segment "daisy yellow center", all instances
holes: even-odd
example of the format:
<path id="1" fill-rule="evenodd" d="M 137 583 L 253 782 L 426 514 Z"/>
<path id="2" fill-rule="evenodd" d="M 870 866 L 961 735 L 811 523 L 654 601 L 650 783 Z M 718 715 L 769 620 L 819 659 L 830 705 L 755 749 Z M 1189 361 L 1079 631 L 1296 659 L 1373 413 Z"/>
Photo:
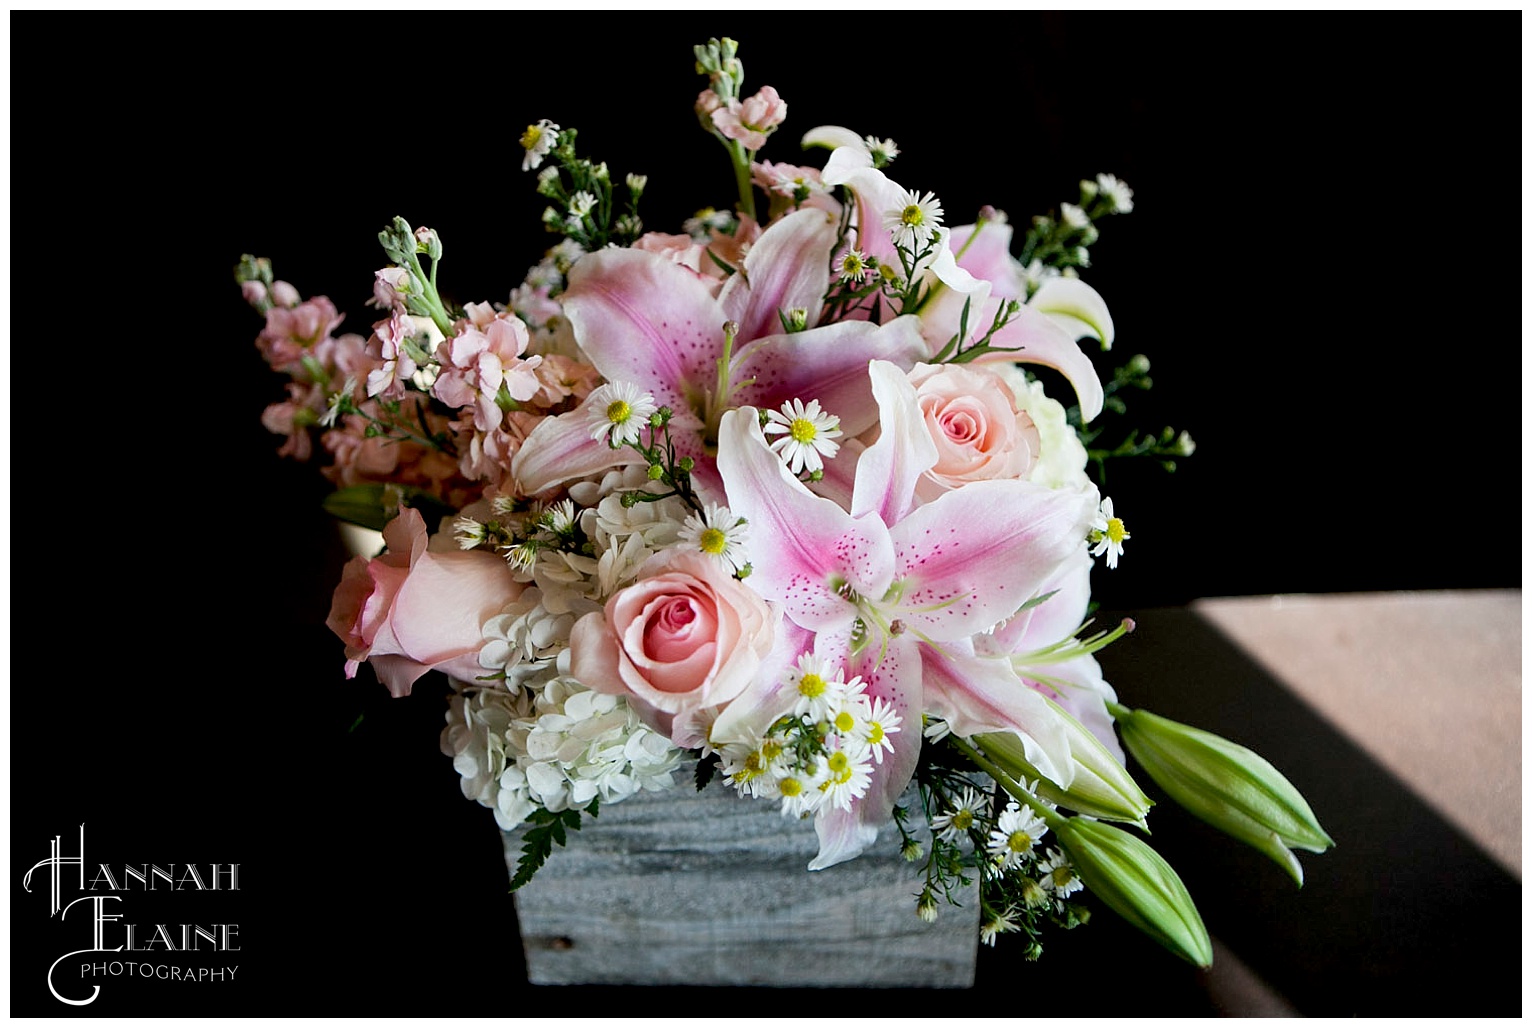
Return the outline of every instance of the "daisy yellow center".
<path id="1" fill-rule="evenodd" d="M 714 555 L 718 555 L 724 552 L 727 541 L 725 533 L 716 527 L 709 527 L 702 532 L 699 539 L 699 546 L 704 552 Z"/>
<path id="2" fill-rule="evenodd" d="M 528 150 L 532 149 L 537 145 L 541 138 L 543 133 L 541 128 L 535 125 L 529 125 L 521 138 L 520 142 L 523 147 Z"/>
<path id="3" fill-rule="evenodd" d="M 1123 522 L 1120 518 L 1113 517 L 1108 519 L 1105 534 L 1108 539 L 1113 543 L 1120 543 L 1129 536 Z"/>
<path id="4" fill-rule="evenodd" d="M 803 789 L 803 785 L 801 781 L 795 778 L 788 777 L 782 780 L 779 786 L 781 793 L 785 796 L 794 797 L 800 795 Z"/>
<path id="5" fill-rule="evenodd" d="M 884 730 L 881 724 L 873 721 L 870 725 L 868 733 L 868 742 L 874 745 L 882 742 L 884 738 Z"/>
<path id="6" fill-rule="evenodd" d="M 1032 837 L 1025 831 L 1015 831 L 1010 834 L 1007 841 L 1008 848 L 1014 853 L 1026 853 L 1031 849 L 1033 842 Z"/>
<path id="7" fill-rule="evenodd" d="M 834 723 L 837 731 L 843 734 L 851 731 L 855 726 L 855 718 L 847 711 L 841 711 L 835 716 Z"/>
<path id="8" fill-rule="evenodd" d="M 629 403 L 619 399 L 610 403 L 606 410 L 606 417 L 613 424 L 621 425 L 627 422 L 632 415 L 632 409 Z"/>
<path id="9" fill-rule="evenodd" d="M 963 809 L 954 814 L 951 820 L 952 827 L 962 831 L 968 830 L 973 825 L 974 815 L 971 810 Z"/>
<path id="10" fill-rule="evenodd" d="M 901 216 L 901 220 L 903 224 L 913 227 L 919 227 L 924 223 L 925 217 L 924 212 L 918 204 L 911 204 L 902 209 Z"/>
<path id="11" fill-rule="evenodd" d="M 782 751 L 782 747 L 779 743 L 773 742 L 767 742 L 762 747 L 760 751 L 764 759 L 768 762 L 781 755 Z"/>
<path id="12" fill-rule="evenodd" d="M 1062 866 L 1051 870 L 1050 875 L 1056 887 L 1061 887 L 1066 885 L 1072 881 L 1075 877 L 1072 869 L 1066 866 Z"/>
<path id="13" fill-rule="evenodd" d="M 799 685 L 799 691 L 803 696 L 814 698 L 823 694 L 826 689 L 826 681 L 816 673 L 811 672 L 802 676 Z"/>
<path id="14" fill-rule="evenodd" d="M 797 443 L 810 443 L 817 437 L 817 429 L 812 421 L 804 418 L 795 418 L 790 425 L 790 435 Z"/>
<path id="15" fill-rule="evenodd" d="M 866 270 L 866 266 L 860 256 L 854 254 L 850 254 L 845 257 L 842 263 L 842 269 L 844 273 L 854 276 L 864 274 Z"/>
<path id="16" fill-rule="evenodd" d="M 840 776 L 842 772 L 849 770 L 849 760 L 844 752 L 836 752 L 829 757 L 828 764 L 829 768 L 833 775 Z"/>

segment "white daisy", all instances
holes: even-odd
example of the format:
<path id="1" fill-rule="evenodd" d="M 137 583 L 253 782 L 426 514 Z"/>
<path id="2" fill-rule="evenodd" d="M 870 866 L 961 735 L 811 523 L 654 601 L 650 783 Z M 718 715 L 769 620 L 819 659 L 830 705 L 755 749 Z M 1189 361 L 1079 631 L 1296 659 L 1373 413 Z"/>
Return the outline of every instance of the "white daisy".
<path id="1" fill-rule="evenodd" d="M 826 803 L 836 809 L 849 810 L 854 800 L 861 798 L 870 786 L 871 765 L 863 752 L 850 748 L 842 748 L 830 754 L 825 763 L 826 775 L 818 787 Z"/>
<path id="2" fill-rule="evenodd" d="M 1083 883 L 1061 851 L 1055 848 L 1049 850 L 1047 855 L 1039 864 L 1039 871 L 1043 873 L 1040 884 L 1061 899 L 1083 889 Z"/>
<path id="3" fill-rule="evenodd" d="M 995 911 L 980 927 L 980 940 L 986 945 L 993 947 L 999 935 L 1015 931 L 1018 926 L 1013 919 L 1014 909 L 1009 907 L 1002 911 Z"/>
<path id="4" fill-rule="evenodd" d="M 642 429 L 658 408 L 652 396 L 642 392 L 633 384 L 626 382 L 614 382 L 601 385 L 590 395 L 587 408 L 592 439 L 607 437 L 613 449 L 631 443 L 637 443 Z"/>
<path id="5" fill-rule="evenodd" d="M 934 194 L 927 192 L 923 195 L 906 191 L 898 206 L 884 212 L 884 228 L 893 234 L 893 243 L 912 249 L 919 249 L 925 246 L 942 224 L 943 210 L 941 203 Z"/>
<path id="6" fill-rule="evenodd" d="M 1095 544 L 1090 552 L 1094 557 L 1106 553 L 1108 568 L 1115 568 L 1123 551 L 1123 542 L 1130 538 L 1122 520 L 1114 515 L 1112 499 L 1106 497 L 1102 502 L 1100 508 L 1091 524 L 1091 541 Z"/>
<path id="7" fill-rule="evenodd" d="M 876 272 L 876 263 L 859 249 L 850 248 L 840 258 L 837 265 L 841 281 L 853 283 L 859 285 L 865 281 L 868 276 Z"/>
<path id="8" fill-rule="evenodd" d="M 715 559 L 732 575 L 738 574 L 749 561 L 745 546 L 748 537 L 746 521 L 729 511 L 727 507 L 710 503 L 701 516 L 694 513 L 687 516 L 680 531 L 680 544 L 702 552 Z"/>
<path id="9" fill-rule="evenodd" d="M 1096 182 L 1101 194 L 1109 199 L 1115 212 L 1120 213 L 1130 213 L 1133 209 L 1133 192 L 1126 183 L 1121 181 L 1114 175 L 1104 173 L 1097 176 Z"/>
<path id="10" fill-rule="evenodd" d="M 539 168 L 543 159 L 552 149 L 557 142 L 560 126 L 546 119 L 541 119 L 537 124 L 528 126 L 520 141 L 525 151 L 522 169 L 524 171 Z"/>
<path id="11" fill-rule="evenodd" d="M 1009 869 L 1018 867 L 1033 850 L 1037 842 L 1047 831 L 1045 823 L 1032 811 L 1023 809 L 1014 801 L 1009 803 L 997 820 L 996 827 L 990 834 L 988 849 L 991 856 L 1000 868 Z"/>
<path id="12" fill-rule="evenodd" d="M 930 826 L 933 831 L 939 833 L 941 838 L 951 841 L 964 837 L 982 812 L 985 800 L 977 791 L 970 787 L 965 787 L 962 794 L 956 798 L 954 805 L 931 819 Z"/>
<path id="13" fill-rule="evenodd" d="M 823 470 L 823 457 L 834 458 L 840 446 L 833 440 L 842 435 L 837 417 L 821 410 L 818 400 L 810 400 L 807 405 L 797 398 L 783 404 L 779 410 L 767 411 L 768 422 L 763 428 L 764 434 L 781 436 L 769 444 L 772 450 L 782 456 L 790 471 L 796 475 L 805 471 L 818 472 Z"/>
<path id="14" fill-rule="evenodd" d="M 786 682 L 794 697 L 793 715 L 799 717 L 807 716 L 813 724 L 829 721 L 838 706 L 847 687 L 838 668 L 833 668 L 829 662 L 810 653 L 804 653 L 799 658 L 797 667 L 788 671 Z"/>
<path id="15" fill-rule="evenodd" d="M 863 142 L 877 167 L 882 167 L 896 158 L 900 151 L 894 140 L 889 138 L 879 139 L 873 136 L 869 135 L 864 138 Z"/>

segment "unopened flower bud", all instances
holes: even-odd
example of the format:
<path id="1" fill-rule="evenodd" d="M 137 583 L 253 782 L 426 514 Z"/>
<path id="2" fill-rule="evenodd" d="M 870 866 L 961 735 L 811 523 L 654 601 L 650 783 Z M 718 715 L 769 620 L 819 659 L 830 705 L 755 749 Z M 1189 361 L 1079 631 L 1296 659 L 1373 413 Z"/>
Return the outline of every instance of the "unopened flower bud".
<path id="1" fill-rule="evenodd" d="M 1304 873 L 1291 848 L 1320 853 L 1334 845 L 1301 794 L 1275 767 L 1252 751 L 1215 734 L 1137 709 L 1119 712 L 1116 718 L 1124 745 L 1157 784 L 1176 802 L 1212 826 L 1270 856 L 1301 886 Z"/>
<path id="2" fill-rule="evenodd" d="M 1081 204 L 1087 204 L 1096 197 L 1099 191 L 1099 187 L 1096 181 L 1087 179 L 1079 181 Z"/>
<path id="3" fill-rule="evenodd" d="M 269 296 L 273 304 L 286 308 L 296 307 L 301 301 L 301 296 L 296 288 L 286 281 L 278 280 L 272 283 Z"/>
<path id="4" fill-rule="evenodd" d="M 1077 817 L 1068 819 L 1056 829 L 1056 837 L 1088 890 L 1120 916 L 1179 956 L 1200 967 L 1207 968 L 1212 962 L 1211 942 L 1203 922 L 1185 886 L 1173 868 L 1140 838 L 1107 822 Z"/>
<path id="5" fill-rule="evenodd" d="M 434 260 L 439 259 L 442 253 L 442 245 L 436 232 L 428 228 L 422 227 L 416 229 L 414 233 L 417 250 L 428 255 Z"/>
<path id="6" fill-rule="evenodd" d="M 920 920 L 927 923 L 933 923 L 937 920 L 939 912 L 935 897 L 927 890 L 922 892 L 917 903 L 916 913 Z"/>

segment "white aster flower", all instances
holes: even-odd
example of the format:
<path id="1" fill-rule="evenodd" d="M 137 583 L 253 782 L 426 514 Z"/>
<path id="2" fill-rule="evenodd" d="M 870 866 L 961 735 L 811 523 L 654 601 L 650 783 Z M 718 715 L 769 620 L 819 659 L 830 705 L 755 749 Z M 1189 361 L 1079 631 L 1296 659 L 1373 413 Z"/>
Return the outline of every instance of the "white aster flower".
<path id="1" fill-rule="evenodd" d="M 884 212 L 884 228 L 892 234 L 894 243 L 910 249 L 919 250 L 927 244 L 942 224 L 943 209 L 940 201 L 930 191 L 922 195 L 906 191 L 899 206 Z"/>
<path id="2" fill-rule="evenodd" d="M 1039 883 L 1060 898 L 1066 897 L 1084 888 L 1083 883 L 1062 852 L 1056 848 L 1051 848 L 1038 866 L 1042 876 Z"/>
<path id="3" fill-rule="evenodd" d="M 810 400 L 807 405 L 797 398 L 783 404 L 780 409 L 767 411 L 768 421 L 763 430 L 766 435 L 775 435 L 780 437 L 770 443 L 770 448 L 783 458 L 791 472 L 799 475 L 806 469 L 812 472 L 823 471 L 823 457 L 834 458 L 840 446 L 834 440 L 842 435 L 838 418 L 821 410 L 818 400 Z"/>
<path id="4" fill-rule="evenodd" d="M 829 721 L 847 687 L 839 667 L 833 667 L 827 660 L 805 652 L 798 658 L 797 667 L 788 671 L 786 681 L 794 699 L 792 714 L 798 717 L 806 716 L 815 724 Z"/>
<path id="5" fill-rule="evenodd" d="M 592 194 L 584 190 L 580 190 L 571 195 L 568 204 L 569 215 L 576 219 L 584 218 L 594 210 L 598 199 Z"/>
<path id="6" fill-rule="evenodd" d="M 1015 931 L 1018 927 L 1013 918 L 1015 912 L 1014 908 L 1009 907 L 1002 911 L 993 911 L 988 919 L 980 927 L 980 940 L 986 945 L 993 947 L 999 935 Z"/>
<path id="7" fill-rule="evenodd" d="M 1024 859 L 1032 853 L 1037 842 L 1047 831 L 1046 825 L 1039 816 L 1030 810 L 1024 810 L 1012 800 L 997 820 L 995 829 L 990 832 L 988 848 L 991 857 L 999 867 L 1009 870 L 1020 866 Z"/>
<path id="8" fill-rule="evenodd" d="M 899 153 L 899 149 L 894 140 L 889 138 L 880 139 L 868 134 L 863 141 L 876 166 L 881 167 L 895 159 Z"/>
<path id="9" fill-rule="evenodd" d="M 1123 542 L 1130 538 L 1122 520 L 1114 515 L 1112 499 L 1106 497 L 1102 502 L 1100 508 L 1091 524 L 1091 540 L 1094 544 L 1091 553 L 1094 557 L 1106 553 L 1108 568 L 1115 568 L 1123 551 Z"/>
<path id="10" fill-rule="evenodd" d="M 950 841 L 958 840 L 964 837 L 982 813 L 985 803 L 984 797 L 971 787 L 965 787 L 961 795 L 956 798 L 952 806 L 941 812 L 931 819 L 930 828 L 944 839 Z"/>
<path id="11" fill-rule="evenodd" d="M 860 285 L 872 274 L 876 272 L 876 263 L 860 250 L 851 247 L 840 258 L 837 264 L 841 281 Z"/>
<path id="12" fill-rule="evenodd" d="M 610 446 L 614 448 L 638 442 L 641 431 L 658 408 L 653 397 L 630 382 L 614 382 L 601 385 L 590 395 L 587 407 L 592 439 L 607 438 Z"/>
<path id="13" fill-rule="evenodd" d="M 537 169 L 545 157 L 557 143 L 560 126 L 546 119 L 541 119 L 536 125 L 529 125 L 519 140 L 525 151 L 522 171 Z"/>
<path id="14" fill-rule="evenodd" d="M 1061 206 L 1061 220 L 1069 227 L 1078 229 L 1090 225 L 1090 218 L 1082 208 L 1075 204 L 1064 202 Z"/>
<path id="15" fill-rule="evenodd" d="M 884 698 L 869 698 L 870 706 L 858 727 L 861 739 L 868 748 L 871 756 L 875 762 L 881 764 L 885 752 L 892 753 L 893 743 L 889 737 L 901 730 L 902 718 Z"/>
<path id="16" fill-rule="evenodd" d="M 864 751 L 851 746 L 833 751 L 824 763 L 825 774 L 818 787 L 824 801 L 834 809 L 849 810 L 853 802 L 865 794 L 870 784 L 871 774 L 871 762 Z"/>
<path id="17" fill-rule="evenodd" d="M 783 815 L 789 817 L 803 817 L 814 814 L 822 803 L 823 795 L 819 787 L 823 777 L 822 769 L 796 769 L 779 777 L 772 782 L 774 794 L 780 801 Z M 772 792 L 763 791 L 763 795 L 770 796 Z"/>
<path id="18" fill-rule="evenodd" d="M 1110 200 L 1113 210 L 1118 213 L 1130 213 L 1133 209 L 1133 192 L 1126 183 L 1121 181 L 1114 175 L 1104 173 L 1097 176 L 1096 182 L 1101 194 Z"/>
<path id="19" fill-rule="evenodd" d="M 485 525 L 468 516 L 459 516 L 454 523 L 455 538 L 460 548 L 464 550 L 470 550 L 483 543 L 486 537 Z"/>
<path id="20" fill-rule="evenodd" d="M 694 513 L 687 515 L 680 532 L 680 544 L 703 553 L 715 560 L 732 575 L 738 574 L 749 560 L 745 547 L 748 534 L 746 521 L 729 511 L 727 507 L 709 502 L 701 516 Z"/>

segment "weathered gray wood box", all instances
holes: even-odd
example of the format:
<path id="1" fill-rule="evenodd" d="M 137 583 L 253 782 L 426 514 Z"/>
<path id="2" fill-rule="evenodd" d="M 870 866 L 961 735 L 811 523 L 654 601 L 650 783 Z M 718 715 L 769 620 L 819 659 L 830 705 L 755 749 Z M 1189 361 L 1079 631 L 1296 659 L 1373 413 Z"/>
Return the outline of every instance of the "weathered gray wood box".
<path id="1" fill-rule="evenodd" d="M 816 873 L 805 870 L 819 848 L 811 821 L 785 819 L 773 803 L 745 799 L 715 782 L 700 793 L 685 784 L 668 792 L 643 794 L 604 808 L 568 840 L 515 896 L 529 982 L 545 985 L 585 984 L 901 988 L 966 988 L 974 982 L 979 914 L 976 884 L 963 890 L 960 907 L 942 904 L 935 923 L 922 922 L 914 912 L 922 881 L 920 866 L 901 859 L 899 833 L 891 824 L 882 829 L 874 848 L 855 860 Z M 521 832 L 503 833 L 508 867 L 513 871 L 520 856 Z M 929 835 L 917 801 L 910 822 L 924 844 Z"/>

